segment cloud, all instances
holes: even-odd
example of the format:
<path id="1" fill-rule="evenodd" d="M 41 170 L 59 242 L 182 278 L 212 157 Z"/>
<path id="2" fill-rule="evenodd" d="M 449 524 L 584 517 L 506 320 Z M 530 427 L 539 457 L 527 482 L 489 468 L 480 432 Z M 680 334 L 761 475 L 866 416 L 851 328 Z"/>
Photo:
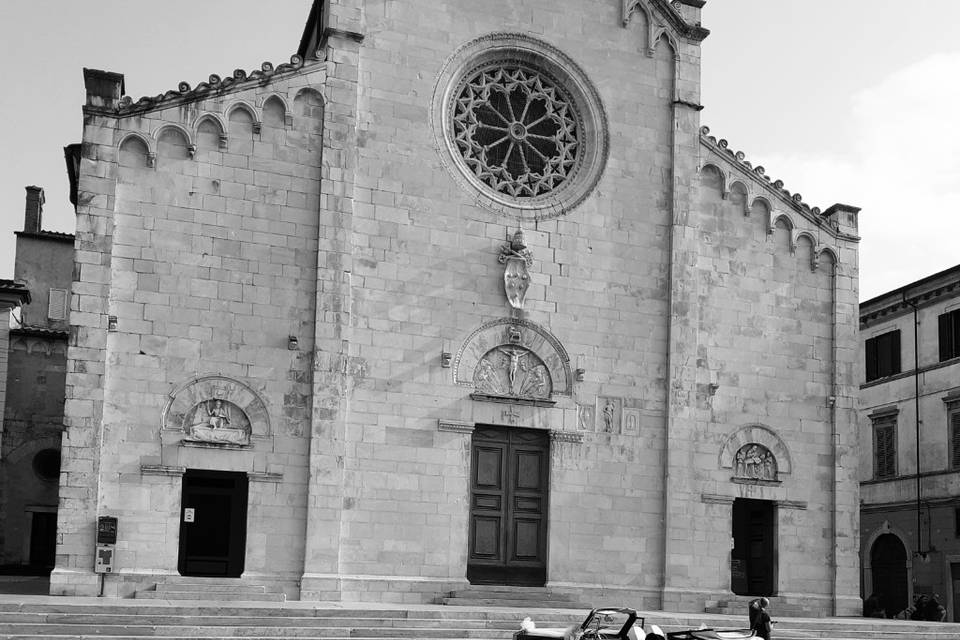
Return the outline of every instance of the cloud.
<path id="1" fill-rule="evenodd" d="M 838 201 L 860 207 L 860 265 L 861 299 L 867 299 L 957 264 L 960 260 L 954 238 L 960 238 L 960 124 L 950 111 L 960 100 L 960 84 L 952 81 L 960 67 L 960 53 L 938 54 L 891 73 L 879 83 L 853 95 L 845 116 L 848 122 L 847 147 L 836 148 L 843 140 L 828 141 L 822 154 L 771 154 L 763 160 L 771 177 L 783 177 L 787 189 L 800 192 L 807 203 L 824 208 Z"/>

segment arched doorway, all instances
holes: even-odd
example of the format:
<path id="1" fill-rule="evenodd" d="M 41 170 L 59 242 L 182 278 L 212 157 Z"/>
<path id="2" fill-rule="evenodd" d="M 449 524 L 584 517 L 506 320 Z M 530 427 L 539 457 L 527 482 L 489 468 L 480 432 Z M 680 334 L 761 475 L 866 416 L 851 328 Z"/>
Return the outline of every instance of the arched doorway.
<path id="1" fill-rule="evenodd" d="M 872 571 L 872 592 L 880 598 L 881 604 L 886 613 L 887 617 L 892 617 L 908 606 L 908 596 L 907 555 L 905 547 L 897 536 L 891 533 L 887 533 L 878 537 L 871 548 L 870 555 Z"/>

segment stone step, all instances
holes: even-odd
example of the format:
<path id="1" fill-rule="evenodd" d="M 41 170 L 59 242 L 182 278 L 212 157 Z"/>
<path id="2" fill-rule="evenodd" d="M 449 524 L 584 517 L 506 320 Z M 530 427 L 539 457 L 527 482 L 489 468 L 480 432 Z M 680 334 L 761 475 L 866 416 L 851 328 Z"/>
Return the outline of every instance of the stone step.
<path id="1" fill-rule="evenodd" d="M 554 592 L 544 587 L 507 587 L 500 585 L 471 585 L 470 587 L 452 592 L 439 600 L 441 604 L 449 606 L 529 608 L 578 609 L 591 610 L 591 605 L 582 602 L 569 594 Z"/>
<path id="2" fill-rule="evenodd" d="M 488 607 L 546 609 L 568 609 L 572 608 L 590 610 L 590 605 L 582 605 L 568 601 L 497 598 L 469 598 L 448 597 L 440 599 L 440 603 L 447 606 L 474 607 Z"/>
<path id="3" fill-rule="evenodd" d="M 52 638 L 92 638 L 141 640 L 145 638 L 217 640 L 224 638 L 347 640 L 386 638 L 413 640 L 509 640 L 523 618 L 529 614 L 540 627 L 565 627 L 583 620 L 586 610 L 537 610 L 530 614 L 530 601 L 513 610 L 495 607 L 476 609 L 436 606 L 414 606 L 409 609 L 374 604 L 345 606 L 302 603 L 236 605 L 232 603 L 160 604 L 150 601 L 91 600 L 83 602 L 65 602 L 53 597 L 34 602 L 16 602 L 0 599 L 0 640 Z M 784 618 L 774 627 L 776 640 L 957 640 L 960 636 L 960 624 L 926 623 L 870 619 L 812 619 Z M 658 612 L 641 612 L 649 622 L 658 624 L 667 631 L 695 628 L 701 624 L 717 628 L 733 628 L 744 625 L 747 616 L 732 617 Z"/>
<path id="4" fill-rule="evenodd" d="M 286 594 L 268 591 L 266 585 L 248 584 L 240 583 L 235 579 L 231 582 L 221 579 L 216 579 L 200 581 L 194 580 L 182 580 L 158 583 L 152 589 L 138 590 L 134 596 L 138 599 L 190 600 L 215 601 L 219 602 L 240 601 L 281 602 L 286 600 Z"/>
<path id="5" fill-rule="evenodd" d="M 194 601 L 198 600 L 222 602 L 248 602 L 252 601 L 267 602 L 283 602 L 286 598 L 284 593 L 240 593 L 233 591 L 220 591 L 212 590 L 204 592 L 196 591 L 153 591 L 147 590 L 136 592 L 136 599 L 175 600 L 189 600 Z"/>
<path id="6" fill-rule="evenodd" d="M 0 629 L 14 624 L 21 625 L 31 624 L 126 627 L 131 626 L 178 626 L 188 621 L 191 625 L 199 627 L 244 627 L 307 628 L 340 627 L 419 628 L 434 626 L 441 623 L 463 629 L 515 629 L 519 625 L 517 620 L 494 620 L 472 619 L 443 620 L 436 618 L 399 618 L 283 617 L 279 616 L 265 617 L 215 616 L 176 616 L 97 614 L 58 614 L 8 613 L 0 621 Z"/>
<path id="7" fill-rule="evenodd" d="M 159 592 L 166 592 L 173 591 L 180 592 L 227 591 L 231 591 L 249 593 L 267 593 L 267 587 L 264 585 L 250 584 L 229 584 L 213 583 L 215 584 L 186 582 L 166 583 L 156 583 L 155 590 Z"/>
<path id="8" fill-rule="evenodd" d="M 0 636 L 4 640 L 79 640 L 77 636 L 72 634 L 64 635 L 54 635 L 42 633 L 37 635 L 21 634 Z M 384 638 L 380 634 L 369 636 L 346 635 L 342 636 L 316 637 L 315 640 L 376 640 Z M 93 637 L 109 640 L 142 640 L 142 636 L 130 636 L 122 635 L 106 635 L 84 636 L 83 640 Z M 477 637 L 470 640 L 510 640 L 512 632 L 506 635 L 494 635 Z M 179 636 L 163 636 L 164 640 L 197 640 L 197 636 L 193 634 Z M 237 636 L 205 636 L 202 640 L 237 640 Z M 279 635 L 277 636 L 259 636 L 256 640 L 286 640 L 287 636 Z M 446 637 L 440 636 L 429 640 L 463 640 L 462 637 L 452 636 Z M 308 637 L 298 640 L 310 640 Z"/>
<path id="9" fill-rule="evenodd" d="M 0 623 L 0 638 L 21 634 L 30 635 L 54 635 L 92 637 L 120 635 L 138 638 L 150 637 L 191 636 L 197 638 L 220 637 L 224 636 L 252 638 L 273 637 L 300 638 L 377 637 L 388 638 L 409 638 L 423 640 L 438 638 L 452 638 L 469 639 L 499 637 L 509 637 L 513 631 L 481 628 L 418 626 L 407 627 L 355 626 L 293 627 L 231 625 L 210 627 L 188 624 L 153 626 L 137 624 L 119 625 L 85 624 L 16 624 Z"/>

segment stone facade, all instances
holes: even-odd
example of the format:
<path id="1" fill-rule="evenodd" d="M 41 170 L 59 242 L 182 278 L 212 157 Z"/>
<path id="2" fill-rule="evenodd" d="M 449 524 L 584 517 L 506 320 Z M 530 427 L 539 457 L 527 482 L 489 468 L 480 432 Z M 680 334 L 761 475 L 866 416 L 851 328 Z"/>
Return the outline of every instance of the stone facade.
<path id="1" fill-rule="evenodd" d="M 118 517 L 117 573 L 106 580 L 106 593 L 124 596 L 176 575 L 182 546 L 181 486 L 195 469 L 240 472 L 249 480 L 242 581 L 264 582 L 302 599 L 430 601 L 488 567 L 483 481 L 491 433 L 524 460 L 525 445 L 548 433 L 545 468 L 519 463 L 501 498 L 531 513 L 503 538 L 527 535 L 515 571 L 556 590 L 648 607 L 696 610 L 731 595 L 733 569 L 748 561 L 731 550 L 731 521 L 744 503 L 768 513 L 769 593 L 822 613 L 853 613 L 859 606 L 855 391 L 857 268 L 856 208 L 812 209 L 699 126 L 700 2 L 409 2 L 398 5 L 348 1 L 315 4 L 297 56 L 286 63 L 131 102 L 120 75 L 90 70 L 79 184 L 77 251 L 67 389 L 59 548 L 52 592 L 92 594 L 99 586 L 92 569 L 97 516 Z M 245 425 L 220 443 L 218 401 Z M 520 493 L 541 471 L 546 480 L 536 497 Z M 478 143 L 483 127 L 503 136 Z"/>
<path id="2" fill-rule="evenodd" d="M 957 382 L 960 352 L 953 342 L 953 323 L 960 319 L 959 267 L 953 267 L 860 304 L 860 328 L 864 359 L 861 365 L 860 413 L 862 524 L 862 581 L 865 597 L 877 592 L 890 615 L 907 607 L 918 594 L 936 595 L 948 611 L 948 620 L 959 620 L 956 585 L 960 578 L 960 502 L 960 386 Z"/>

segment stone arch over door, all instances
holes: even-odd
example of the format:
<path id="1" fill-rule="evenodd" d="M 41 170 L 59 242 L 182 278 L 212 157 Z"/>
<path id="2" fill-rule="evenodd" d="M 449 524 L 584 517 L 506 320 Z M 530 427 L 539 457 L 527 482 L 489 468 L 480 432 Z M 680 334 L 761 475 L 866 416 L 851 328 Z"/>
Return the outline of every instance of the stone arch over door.
<path id="1" fill-rule="evenodd" d="M 464 341 L 455 356 L 452 368 L 454 382 L 460 386 L 475 386 L 475 373 L 486 355 L 498 347 L 517 348 L 530 352 L 548 370 L 551 393 L 568 396 L 572 394 L 572 376 L 569 357 L 559 340 L 544 328 L 530 321 L 512 318 L 501 318 L 484 324 L 471 333 Z"/>
<path id="2" fill-rule="evenodd" d="M 905 542 L 908 538 L 904 532 L 884 521 L 866 540 L 863 551 L 863 580 L 864 598 L 875 592 L 879 597 L 888 618 L 907 608 L 912 600 L 912 557 Z"/>
<path id="3" fill-rule="evenodd" d="M 727 436 L 720 449 L 718 465 L 723 469 L 729 469 L 736 474 L 737 468 L 737 455 L 743 448 L 753 444 L 766 450 L 775 457 L 777 475 L 783 475 L 792 473 L 792 463 L 789 451 L 783 440 L 770 428 L 760 424 L 754 424 L 741 427 Z"/>

